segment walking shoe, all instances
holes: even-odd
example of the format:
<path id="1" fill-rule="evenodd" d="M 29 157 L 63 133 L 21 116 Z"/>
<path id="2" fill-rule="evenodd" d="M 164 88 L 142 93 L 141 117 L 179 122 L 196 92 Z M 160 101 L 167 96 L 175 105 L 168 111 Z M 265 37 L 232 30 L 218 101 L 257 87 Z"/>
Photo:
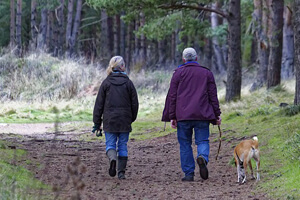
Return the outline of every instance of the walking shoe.
<path id="1" fill-rule="evenodd" d="M 194 181 L 194 177 L 192 176 L 186 176 L 180 180 L 184 181 L 182 182 L 190 182 Z"/>
<path id="2" fill-rule="evenodd" d="M 118 173 L 118 178 L 121 180 L 126 179 L 125 174 L 125 172 L 121 172 L 123 171 L 119 172 Z"/>
<path id="3" fill-rule="evenodd" d="M 116 175 L 116 160 L 111 160 L 110 164 L 109 173 L 110 176 L 113 177 Z"/>
<path id="4" fill-rule="evenodd" d="M 208 179 L 208 170 L 206 164 L 207 166 L 207 163 L 205 159 L 201 156 L 200 155 L 197 159 L 197 162 L 199 166 L 200 170 L 200 174 L 201 178 L 205 180 Z"/>

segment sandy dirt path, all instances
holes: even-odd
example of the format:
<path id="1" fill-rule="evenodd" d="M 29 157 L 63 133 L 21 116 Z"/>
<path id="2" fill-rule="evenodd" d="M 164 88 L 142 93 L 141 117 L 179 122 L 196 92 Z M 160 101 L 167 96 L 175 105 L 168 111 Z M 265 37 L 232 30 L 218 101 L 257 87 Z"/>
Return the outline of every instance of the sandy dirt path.
<path id="1" fill-rule="evenodd" d="M 238 141 L 233 139 L 222 143 L 222 147 L 219 155 L 219 159 L 215 161 L 218 145 L 217 134 L 213 134 L 210 138 L 211 144 L 211 148 L 210 161 L 208 165 L 209 173 L 209 179 L 204 181 L 200 178 L 198 165 L 196 166 L 194 182 L 181 182 L 183 175 L 180 167 L 179 152 L 179 146 L 175 132 L 169 135 L 149 140 L 141 141 L 130 140 L 128 144 L 129 152 L 129 156 L 128 165 L 126 173 L 127 180 L 119 180 L 115 177 L 111 178 L 108 174 L 108 161 L 105 154 L 105 144 L 103 140 L 93 140 L 89 142 L 81 140 L 80 136 L 90 128 L 78 132 L 74 131 L 68 131 L 55 134 L 48 130 L 54 127 L 50 124 L 20 125 L 10 125 L 1 126 L 0 138 L 11 142 L 16 148 L 25 149 L 28 153 L 26 158 L 18 163 L 23 165 L 35 174 L 35 177 L 45 182 L 53 187 L 52 194 L 56 196 L 56 199 L 69 199 L 76 197 L 83 199 L 92 200 L 138 199 L 145 200 L 149 199 L 153 200 L 192 199 L 229 200 L 243 199 L 250 200 L 258 200 L 270 199 L 267 194 L 256 192 L 255 188 L 257 184 L 254 180 L 250 180 L 245 184 L 241 185 L 235 182 L 237 181 L 236 169 L 228 164 L 232 157 L 233 147 Z M 43 199 L 43 195 L 48 192 L 40 190 L 38 195 Z M 16 137 L 16 133 L 23 137 Z M 25 162 L 29 160 L 32 162 Z"/>

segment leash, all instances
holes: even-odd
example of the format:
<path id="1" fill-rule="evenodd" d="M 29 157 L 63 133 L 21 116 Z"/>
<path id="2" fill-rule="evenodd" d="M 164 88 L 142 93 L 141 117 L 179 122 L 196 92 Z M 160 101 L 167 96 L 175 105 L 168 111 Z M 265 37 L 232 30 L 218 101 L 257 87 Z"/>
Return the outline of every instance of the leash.
<path id="1" fill-rule="evenodd" d="M 217 160 L 220 150 L 221 146 L 222 138 L 221 140 L 222 135 L 222 131 L 221 130 L 220 125 L 218 125 L 219 135 L 219 147 L 217 152 L 216 159 Z"/>

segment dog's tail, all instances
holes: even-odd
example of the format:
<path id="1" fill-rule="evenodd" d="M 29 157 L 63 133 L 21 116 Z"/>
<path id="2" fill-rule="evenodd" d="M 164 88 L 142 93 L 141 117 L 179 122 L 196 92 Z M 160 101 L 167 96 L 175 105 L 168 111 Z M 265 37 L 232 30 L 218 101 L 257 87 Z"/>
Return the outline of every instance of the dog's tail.
<path id="1" fill-rule="evenodd" d="M 256 136 L 253 137 L 254 142 L 252 148 L 253 149 L 258 149 L 258 137 Z"/>
<path id="2" fill-rule="evenodd" d="M 238 155 L 236 151 L 235 152 L 236 156 L 238 161 L 241 168 L 243 168 L 243 160 L 242 162 Z M 235 164 L 236 164 L 236 163 L 235 162 Z"/>

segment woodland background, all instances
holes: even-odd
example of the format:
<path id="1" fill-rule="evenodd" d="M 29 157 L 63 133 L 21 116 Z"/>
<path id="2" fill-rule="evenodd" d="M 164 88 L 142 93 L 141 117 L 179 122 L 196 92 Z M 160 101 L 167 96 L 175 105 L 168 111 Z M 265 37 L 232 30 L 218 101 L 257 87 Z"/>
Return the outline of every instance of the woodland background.
<path id="1" fill-rule="evenodd" d="M 139 0 L 0 0 L 0 199 L 83 199 L 88 196 L 111 199 L 136 199 L 139 194 L 141 198 L 184 199 L 199 198 L 199 183 L 209 198 L 222 199 L 235 199 L 240 196 L 240 191 L 246 191 L 245 199 L 300 199 L 300 123 L 300 0 Z M 198 60 L 200 64 L 209 68 L 215 75 L 222 114 L 222 145 L 218 161 L 211 160 L 209 166 L 211 178 L 207 184 L 197 180 L 194 184 L 184 185 L 179 181 L 181 176 L 178 144 L 176 140 L 176 130 L 164 126 L 160 119 L 173 70 L 182 63 L 181 52 L 187 46 L 194 47 L 198 53 Z M 140 105 L 138 117 L 134 123 L 129 142 L 130 152 L 136 158 L 130 160 L 127 183 L 121 184 L 108 176 L 104 150 L 105 142 L 103 137 L 98 138 L 91 134 L 93 108 L 98 88 L 107 75 L 105 71 L 109 60 L 114 55 L 124 56 L 128 74 L 137 89 Z M 249 139 L 254 135 L 258 135 L 261 152 L 261 182 L 251 181 L 242 186 L 235 183 L 236 177 L 231 151 L 240 140 Z M 211 127 L 211 156 L 215 155 L 219 137 L 217 127 Z M 78 163 L 84 164 L 86 172 L 75 173 L 69 169 L 78 168 Z M 172 172 L 161 170 L 165 165 L 165 157 Z M 142 168 L 145 172 L 133 175 Z M 162 154 L 161 149 L 167 150 Z"/>
<path id="2" fill-rule="evenodd" d="M 226 85 L 226 101 L 236 100 L 241 98 L 242 73 L 255 70 L 257 75 L 253 80 L 252 90 L 265 86 L 269 88 L 280 85 L 282 79 L 296 78 L 295 105 L 300 101 L 299 82 L 299 19 L 299 0 L 220 0 L 216 1 L 206 0 L 189 0 L 185 1 L 163 0 L 64 0 L 2 0 L 0 6 L 0 19 L 1 25 L 0 46 L 3 54 L 11 52 L 21 58 L 33 52 L 45 52 L 54 57 L 61 58 L 84 59 L 85 63 L 100 64 L 104 69 L 112 55 L 119 55 L 123 56 L 128 67 L 128 73 L 132 69 L 146 69 L 155 70 L 178 65 L 181 61 L 181 51 L 188 46 L 194 47 L 199 54 L 199 63 L 208 67 L 216 74 L 221 74 Z M 6 73 L 7 69 L 1 68 L 1 76 Z M 1 87 L 7 87 L 3 82 Z"/>

